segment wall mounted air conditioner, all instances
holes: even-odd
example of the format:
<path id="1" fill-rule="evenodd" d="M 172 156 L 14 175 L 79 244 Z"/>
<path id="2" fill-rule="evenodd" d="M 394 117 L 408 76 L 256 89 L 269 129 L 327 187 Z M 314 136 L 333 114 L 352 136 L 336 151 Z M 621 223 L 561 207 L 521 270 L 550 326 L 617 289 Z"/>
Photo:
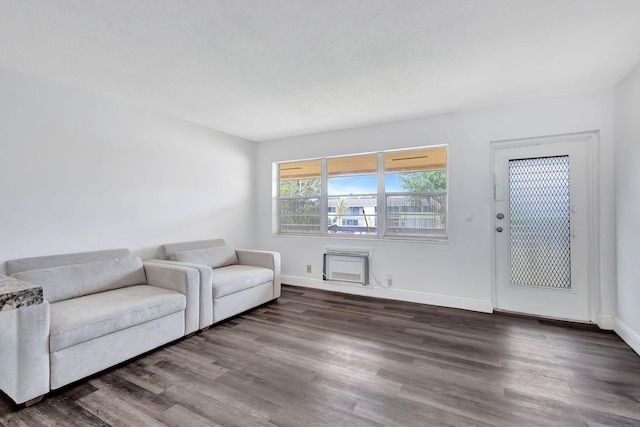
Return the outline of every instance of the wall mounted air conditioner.
<path id="1" fill-rule="evenodd" d="M 328 281 L 334 281 L 356 283 L 367 285 L 369 282 L 369 258 L 367 253 L 357 252 L 328 252 L 324 254 L 323 265 L 323 280 Z"/>

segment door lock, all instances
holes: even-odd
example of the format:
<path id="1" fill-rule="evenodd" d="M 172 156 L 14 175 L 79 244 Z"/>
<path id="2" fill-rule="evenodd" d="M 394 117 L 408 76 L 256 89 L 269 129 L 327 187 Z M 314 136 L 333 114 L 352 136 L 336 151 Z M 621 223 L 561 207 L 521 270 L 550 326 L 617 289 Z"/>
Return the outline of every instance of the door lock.
<path id="1" fill-rule="evenodd" d="M 503 231 L 503 228 L 499 226 L 497 228 L 496 226 L 496 231 L 499 233 Z"/>
<path id="2" fill-rule="evenodd" d="M 498 220 L 500 220 L 504 219 L 504 214 L 502 213 L 498 213 L 496 216 Z"/>

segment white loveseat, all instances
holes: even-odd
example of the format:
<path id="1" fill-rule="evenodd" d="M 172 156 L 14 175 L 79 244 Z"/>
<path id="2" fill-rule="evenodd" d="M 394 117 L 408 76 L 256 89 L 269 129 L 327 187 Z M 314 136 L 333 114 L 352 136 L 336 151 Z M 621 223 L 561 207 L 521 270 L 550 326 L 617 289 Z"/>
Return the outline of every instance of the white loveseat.
<path id="1" fill-rule="evenodd" d="M 132 257 L 128 249 L 112 250 L 12 260 L 5 263 L 6 274 L 13 278 L 42 288 L 44 299 L 42 303 L 23 308 L 0 312 L 0 388 L 17 403 L 32 403 L 48 392 L 127 360 L 196 331 L 200 325 L 199 300 L 200 278 L 198 270 L 164 263 L 144 262 L 138 257 Z"/>
<path id="2" fill-rule="evenodd" d="M 211 239 L 207 240 L 167 244 L 161 247 L 162 260 L 151 260 L 186 267 L 196 268 L 200 274 L 200 323 L 199 328 L 203 329 L 211 325 L 281 297 L 281 265 L 280 254 L 276 252 L 240 249 L 234 249 L 226 245 L 224 239 Z"/>

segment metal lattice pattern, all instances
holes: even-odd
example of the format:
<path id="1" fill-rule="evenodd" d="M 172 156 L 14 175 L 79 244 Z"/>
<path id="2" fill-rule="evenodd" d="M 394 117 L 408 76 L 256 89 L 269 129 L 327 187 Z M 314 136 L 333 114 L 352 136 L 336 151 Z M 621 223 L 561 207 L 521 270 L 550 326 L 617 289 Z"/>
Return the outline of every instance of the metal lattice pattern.
<path id="1" fill-rule="evenodd" d="M 570 202 L 569 156 L 513 160 L 509 161 L 510 256 L 511 284 L 567 289 L 571 289 Z"/>

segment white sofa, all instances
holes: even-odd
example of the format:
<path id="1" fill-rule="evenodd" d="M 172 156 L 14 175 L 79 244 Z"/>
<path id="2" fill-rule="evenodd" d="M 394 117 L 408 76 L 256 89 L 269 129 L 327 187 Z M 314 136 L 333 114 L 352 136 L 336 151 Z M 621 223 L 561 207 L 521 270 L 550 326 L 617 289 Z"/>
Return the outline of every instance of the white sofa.
<path id="1" fill-rule="evenodd" d="M 200 324 L 200 308 L 199 303 L 200 277 L 197 269 L 163 263 L 143 262 L 139 257 L 132 257 L 128 249 L 112 250 L 12 260 L 5 263 L 6 274 L 15 279 L 42 287 L 44 300 L 41 304 L 0 312 L 0 388 L 17 403 L 35 403 L 46 393 L 103 370 L 196 331 Z"/>
<path id="2" fill-rule="evenodd" d="M 234 249 L 226 245 L 222 238 L 196 241 L 161 245 L 161 252 L 164 259 L 151 261 L 198 269 L 200 276 L 200 329 L 205 329 L 211 325 L 281 297 L 281 267 L 280 254 L 276 252 L 239 249 Z"/>

